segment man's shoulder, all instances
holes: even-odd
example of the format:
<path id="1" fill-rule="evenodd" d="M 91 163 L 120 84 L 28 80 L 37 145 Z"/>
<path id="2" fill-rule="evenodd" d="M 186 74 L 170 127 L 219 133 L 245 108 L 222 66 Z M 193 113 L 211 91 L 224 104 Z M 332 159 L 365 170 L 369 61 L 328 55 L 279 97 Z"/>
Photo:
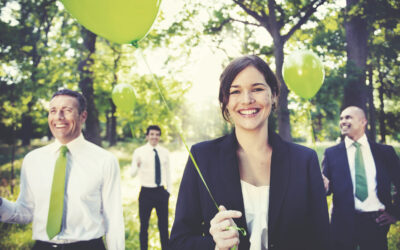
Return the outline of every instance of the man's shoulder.
<path id="1" fill-rule="evenodd" d="M 382 155 L 389 158 L 396 157 L 397 157 L 397 154 L 393 146 L 385 144 L 374 142 L 369 142 L 371 149 L 373 153 L 377 153 L 378 155 Z"/>
<path id="2" fill-rule="evenodd" d="M 138 147 L 134 150 L 134 152 L 139 153 L 144 150 L 146 150 L 147 146 L 147 144 L 143 144 L 145 145 L 142 145 Z"/>
<path id="3" fill-rule="evenodd" d="M 344 148 L 345 148 L 345 146 L 344 142 L 341 142 L 337 144 L 326 148 L 325 150 L 325 154 L 329 154 L 336 153 L 340 150 Z"/>
<path id="4" fill-rule="evenodd" d="M 169 153 L 169 151 L 165 146 L 159 145 L 158 144 L 159 149 L 167 153 Z"/>
<path id="5" fill-rule="evenodd" d="M 53 150 L 54 150 L 55 145 L 54 142 L 49 144 L 48 144 L 44 146 L 34 149 L 28 152 L 25 156 L 25 158 L 39 157 L 43 157 L 43 155 L 45 155 L 49 153 Z"/>
<path id="6" fill-rule="evenodd" d="M 91 154 L 96 155 L 96 159 L 98 156 L 100 159 L 111 158 L 117 158 L 111 152 L 89 141 L 85 140 L 84 141 L 84 150 L 90 151 L 88 152 Z"/>
<path id="7" fill-rule="evenodd" d="M 372 141 L 369 141 L 369 144 L 372 145 L 373 145 L 384 150 L 392 150 L 393 148 L 393 146 L 386 144 L 381 143 Z"/>

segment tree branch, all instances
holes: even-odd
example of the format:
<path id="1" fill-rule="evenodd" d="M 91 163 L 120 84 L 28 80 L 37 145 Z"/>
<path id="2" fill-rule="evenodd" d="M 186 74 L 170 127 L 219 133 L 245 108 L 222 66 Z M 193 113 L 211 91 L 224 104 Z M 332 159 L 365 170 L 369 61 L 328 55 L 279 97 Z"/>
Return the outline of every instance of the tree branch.
<path id="1" fill-rule="evenodd" d="M 264 20 L 266 20 L 265 17 L 269 18 L 268 17 L 268 15 L 267 15 L 263 12 L 261 15 L 255 11 L 252 10 L 242 2 L 245 2 L 242 0 L 231 0 L 238 5 L 248 14 L 257 20 L 260 24 L 259 26 L 264 26 L 268 28 L 268 23 Z"/>
<path id="2" fill-rule="evenodd" d="M 255 27 L 260 27 L 263 25 L 259 24 L 250 22 L 242 20 L 235 19 L 233 18 L 228 18 L 232 21 L 233 21 L 241 23 L 248 25 L 257 26 Z"/>
<path id="3" fill-rule="evenodd" d="M 229 18 L 225 19 L 217 26 L 209 28 L 211 29 L 209 30 L 213 33 L 215 33 L 220 32 L 225 25 L 231 21 L 231 19 Z"/>
<path id="4" fill-rule="evenodd" d="M 318 7 L 325 3 L 328 0 L 315 0 L 310 4 L 308 5 L 304 8 L 302 9 L 307 9 L 306 13 L 302 16 L 296 24 L 289 30 L 287 34 L 282 36 L 283 40 L 286 41 L 292 36 L 294 32 L 300 28 L 309 18 L 310 16 L 314 14 Z M 299 11 L 299 15 L 300 15 L 302 11 Z M 316 6 L 313 5 L 316 3 Z"/>

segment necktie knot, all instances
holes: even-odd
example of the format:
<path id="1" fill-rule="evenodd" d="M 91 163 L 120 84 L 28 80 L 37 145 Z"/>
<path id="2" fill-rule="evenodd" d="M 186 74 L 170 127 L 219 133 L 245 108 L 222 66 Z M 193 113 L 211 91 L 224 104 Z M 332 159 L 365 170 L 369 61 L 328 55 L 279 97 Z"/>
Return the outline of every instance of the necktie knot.
<path id="1" fill-rule="evenodd" d="M 156 155 L 158 153 L 156 149 L 154 148 L 153 150 L 155 153 Z"/>
<path id="2" fill-rule="evenodd" d="M 359 142 L 355 141 L 353 144 L 357 149 L 360 148 L 361 144 Z"/>
<path id="3" fill-rule="evenodd" d="M 63 145 L 62 147 L 61 145 L 60 151 L 61 155 L 66 156 L 66 154 L 68 151 L 68 150 L 67 146 Z"/>

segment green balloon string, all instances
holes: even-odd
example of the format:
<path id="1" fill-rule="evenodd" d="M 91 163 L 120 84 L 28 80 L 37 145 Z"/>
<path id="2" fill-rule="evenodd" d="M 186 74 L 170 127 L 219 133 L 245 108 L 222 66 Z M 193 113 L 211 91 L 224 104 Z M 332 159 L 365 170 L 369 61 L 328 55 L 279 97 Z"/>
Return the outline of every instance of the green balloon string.
<path id="1" fill-rule="evenodd" d="M 132 138 L 134 135 L 134 131 L 132 125 L 132 123 L 128 121 L 130 127 Z"/>
<path id="2" fill-rule="evenodd" d="M 220 211 L 219 207 L 212 194 L 200 170 L 195 159 L 194 158 L 183 136 L 183 135 L 177 125 L 174 125 L 191 159 L 200 178 L 210 197 L 218 211 Z M 169 113 L 172 114 L 172 112 L 164 96 L 158 83 L 158 81 L 154 76 L 147 61 L 141 51 L 139 49 L 139 52 L 141 55 L 145 63 L 147 68 L 151 75 L 163 102 L 165 105 Z M 246 236 L 246 232 L 244 228 L 242 228 L 234 226 L 231 226 L 226 229 L 232 229 L 230 228 L 237 230 L 244 236 Z M 236 246 L 232 248 L 232 250 L 236 250 Z"/>

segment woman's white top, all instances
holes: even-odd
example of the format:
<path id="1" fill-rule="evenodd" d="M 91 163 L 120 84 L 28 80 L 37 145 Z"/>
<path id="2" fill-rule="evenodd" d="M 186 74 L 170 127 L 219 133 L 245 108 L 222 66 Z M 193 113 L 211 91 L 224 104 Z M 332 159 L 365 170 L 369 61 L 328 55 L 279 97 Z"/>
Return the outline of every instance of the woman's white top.
<path id="1" fill-rule="evenodd" d="M 260 186 L 258 187 L 241 180 L 241 184 L 244 204 L 245 212 L 245 216 L 247 223 L 248 232 L 247 232 L 250 236 L 250 241 L 251 245 L 250 250 L 268 250 L 268 220 L 269 200 L 269 196 L 270 186 Z"/>

